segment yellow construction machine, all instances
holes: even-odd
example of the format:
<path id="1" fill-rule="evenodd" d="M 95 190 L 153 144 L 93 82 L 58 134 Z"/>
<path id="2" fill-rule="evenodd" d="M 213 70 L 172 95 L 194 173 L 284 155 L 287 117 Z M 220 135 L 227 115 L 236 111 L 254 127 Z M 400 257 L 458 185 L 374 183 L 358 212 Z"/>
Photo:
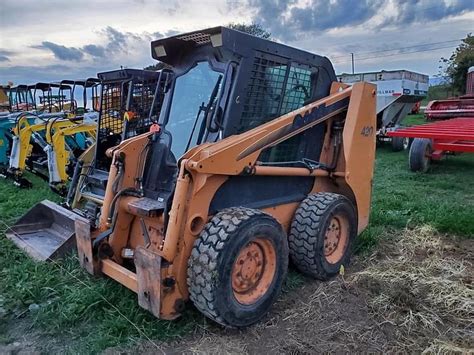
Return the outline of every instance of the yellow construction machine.
<path id="1" fill-rule="evenodd" d="M 327 58 L 222 27 L 218 27 L 161 39 L 151 43 L 152 56 L 171 67 L 173 78 L 166 90 L 157 126 L 151 131 L 126 140 L 105 152 L 112 161 L 102 206 L 94 222 L 81 218 L 74 220 L 79 263 L 92 274 L 110 277 L 136 293 L 139 305 L 162 319 L 175 319 L 181 315 L 188 299 L 206 316 L 225 326 L 242 327 L 256 322 L 264 316 L 278 297 L 286 276 L 289 259 L 302 273 L 326 281 L 348 265 L 355 238 L 368 226 L 375 147 L 376 113 L 376 91 L 374 85 L 361 82 L 350 87 L 337 81 L 332 65 Z"/>
<path id="2" fill-rule="evenodd" d="M 80 157 L 73 176 L 66 201 L 66 205 L 81 215 L 94 220 L 97 212 L 101 207 L 105 191 L 111 160 L 105 153 L 108 149 L 117 145 L 123 140 L 149 131 L 150 127 L 159 115 L 163 99 L 163 91 L 170 81 L 168 73 L 164 71 L 158 72 L 135 69 L 120 69 L 97 74 L 101 81 L 101 98 L 98 122 L 97 142 Z"/>
<path id="3" fill-rule="evenodd" d="M 9 95 L 11 88 L 12 85 L 0 85 L 0 114 L 5 112 L 9 112 L 11 110 L 11 106 L 10 95 Z"/>
<path id="4" fill-rule="evenodd" d="M 97 87 L 100 83 L 99 79 L 89 78 L 90 79 L 77 81 L 65 80 L 58 84 L 52 83 L 39 83 L 35 85 L 35 90 L 42 90 L 42 109 L 47 106 L 55 112 L 42 113 L 37 107 L 35 112 L 25 112 L 17 117 L 13 132 L 14 133 L 8 173 L 18 186 L 25 187 L 32 186 L 23 176 L 23 172 L 26 168 L 49 180 L 49 184 L 53 190 L 63 194 L 67 191 L 66 184 L 74 169 L 73 164 L 81 153 L 95 141 L 98 115 L 94 110 L 88 110 L 87 105 L 88 101 L 87 92 L 91 93 L 91 99 L 97 98 Z M 78 106 L 74 94 L 79 86 L 82 90 L 82 107 Z M 58 94 L 52 94 L 52 88 L 57 88 Z M 64 95 L 66 91 L 70 92 L 68 96 Z"/>
<path id="5" fill-rule="evenodd" d="M 105 153 L 110 148 L 114 147 L 123 140 L 148 131 L 159 115 L 163 101 L 164 89 L 170 84 L 170 77 L 166 71 L 158 72 L 134 69 L 120 69 L 98 74 L 101 85 L 97 130 L 96 142 L 84 151 L 77 160 L 64 203 L 60 206 L 49 201 L 42 201 L 34 206 L 14 224 L 7 233 L 8 237 L 38 260 L 47 260 L 59 257 L 75 248 L 74 229 L 74 219 L 85 218 L 94 225 L 103 202 L 111 160 Z M 77 125 L 68 125 L 66 120 L 51 121 L 47 127 L 52 126 L 56 129 L 53 135 L 49 134 L 50 130 L 46 129 L 45 141 L 49 139 L 54 145 L 56 137 L 63 139 L 62 132 L 76 129 Z M 47 162 L 56 161 L 64 167 L 59 158 L 54 156 Z M 49 179 L 53 176 L 54 167 L 50 169 Z M 66 123 L 65 128 L 61 127 L 62 122 Z M 28 130 L 20 131 L 26 135 Z M 48 147 L 46 141 L 43 146 Z M 29 142 L 28 138 L 22 141 Z"/>

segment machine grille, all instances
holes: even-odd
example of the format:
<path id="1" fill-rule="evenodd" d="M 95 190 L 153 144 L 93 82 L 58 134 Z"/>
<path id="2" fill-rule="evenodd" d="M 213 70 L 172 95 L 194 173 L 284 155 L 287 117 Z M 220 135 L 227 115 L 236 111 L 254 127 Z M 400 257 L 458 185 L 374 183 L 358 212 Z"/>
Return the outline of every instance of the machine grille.
<path id="1" fill-rule="evenodd" d="M 254 62 L 244 101 L 244 105 L 239 127 L 239 132 L 244 132 L 303 106 L 305 102 L 311 98 L 312 76 L 318 69 L 306 67 L 289 62 L 284 58 L 271 57 L 271 59 L 257 56 Z M 295 159 L 301 137 L 297 136 L 265 151 L 261 159 L 265 161 L 289 161 Z"/>
<path id="2" fill-rule="evenodd" d="M 187 34 L 182 36 L 176 37 L 179 39 L 185 41 L 192 41 L 198 44 L 199 45 L 206 44 L 211 42 L 210 37 L 210 35 L 206 33 L 201 33 L 197 33 Z"/>
<path id="3" fill-rule="evenodd" d="M 101 99 L 101 105 L 99 125 L 99 136 L 113 133 L 117 134 L 122 132 L 122 126 L 123 124 L 122 119 L 125 108 L 123 96 L 127 97 L 125 91 L 129 88 L 125 83 L 119 82 L 114 83 L 107 83 L 103 84 Z"/>
<path id="4" fill-rule="evenodd" d="M 102 86 L 101 105 L 97 143 L 98 156 L 105 156 L 105 151 L 109 148 L 118 144 L 123 140 L 147 132 L 153 120 L 159 116 L 163 99 L 164 89 L 169 79 L 169 73 L 163 72 L 158 76 L 146 76 L 134 77 L 128 80 L 105 83 Z M 97 166 L 103 169 L 107 169 L 110 164 L 109 159 L 104 158 L 103 161 L 97 161 Z M 160 84 L 155 101 L 154 99 L 158 81 Z M 124 116 L 128 113 L 128 121 Z"/>
<path id="5" fill-rule="evenodd" d="M 128 107 L 128 111 L 132 112 L 133 116 L 130 120 L 126 122 L 126 128 L 122 138 L 126 139 L 147 132 L 152 122 L 150 113 L 153 103 L 154 96 L 157 85 L 157 81 L 156 78 L 134 83 L 132 86 L 132 93 Z M 155 105 L 159 104 L 159 107 L 155 107 L 155 109 L 161 109 L 162 99 L 158 99 Z"/>

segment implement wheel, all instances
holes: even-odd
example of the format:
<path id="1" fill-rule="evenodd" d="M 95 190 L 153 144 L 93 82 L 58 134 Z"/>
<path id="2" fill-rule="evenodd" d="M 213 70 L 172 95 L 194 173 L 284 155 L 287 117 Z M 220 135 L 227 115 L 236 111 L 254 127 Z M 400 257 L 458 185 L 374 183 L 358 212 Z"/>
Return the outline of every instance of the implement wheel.
<path id="1" fill-rule="evenodd" d="M 286 275 L 288 263 L 288 246 L 286 236 L 280 224 L 272 217 L 260 211 L 247 208 L 230 208 L 217 213 L 206 226 L 195 243 L 188 264 L 188 285 L 191 299 L 196 307 L 204 314 L 216 322 L 228 327 L 243 327 L 255 323 L 265 315 L 278 296 Z"/>
<path id="2" fill-rule="evenodd" d="M 391 140 L 392 146 L 392 151 L 397 152 L 401 151 L 406 150 L 409 148 L 410 143 L 409 138 L 405 137 L 392 137 L 392 142 Z"/>
<path id="3" fill-rule="evenodd" d="M 338 274 L 342 265 L 348 266 L 352 250 L 352 245 L 357 233 L 357 220 L 355 210 L 351 202 L 344 196 L 333 193 L 319 193 L 309 196 L 302 202 L 296 211 L 291 227 L 289 238 L 290 257 L 297 268 L 302 272 L 312 277 L 322 280 L 326 280 Z"/>
<path id="4" fill-rule="evenodd" d="M 409 154 L 409 166 L 411 171 L 416 172 L 426 172 L 429 170 L 431 162 L 432 144 L 430 139 L 422 138 L 416 138 L 413 142 L 410 149 Z"/>

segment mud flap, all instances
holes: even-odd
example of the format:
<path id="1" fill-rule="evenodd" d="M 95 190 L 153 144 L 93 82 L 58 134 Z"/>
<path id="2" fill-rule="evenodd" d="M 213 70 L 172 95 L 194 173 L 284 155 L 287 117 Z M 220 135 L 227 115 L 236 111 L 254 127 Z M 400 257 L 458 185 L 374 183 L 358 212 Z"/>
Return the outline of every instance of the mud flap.
<path id="1" fill-rule="evenodd" d="M 138 289 L 138 302 L 141 307 L 149 311 L 157 317 L 160 317 L 161 287 L 161 257 L 157 254 L 140 246 L 135 249 L 134 259 L 136 270 Z"/>
<path id="2" fill-rule="evenodd" d="M 63 256 L 74 249 L 75 245 L 75 229 L 74 225 L 76 220 L 86 220 L 82 217 L 48 200 L 43 200 L 32 208 L 24 215 L 5 233 L 7 237 L 34 259 L 41 261 L 57 259 Z"/>

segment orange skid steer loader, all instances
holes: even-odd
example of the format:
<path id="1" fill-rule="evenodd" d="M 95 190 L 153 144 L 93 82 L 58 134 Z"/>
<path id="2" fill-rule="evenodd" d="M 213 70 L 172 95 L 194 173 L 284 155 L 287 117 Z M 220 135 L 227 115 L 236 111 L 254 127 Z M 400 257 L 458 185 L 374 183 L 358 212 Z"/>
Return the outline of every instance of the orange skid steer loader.
<path id="1" fill-rule="evenodd" d="M 137 293 L 139 305 L 162 319 L 174 319 L 184 311 L 186 301 L 190 299 L 198 309 L 208 317 L 225 326 L 240 327 L 250 325 L 263 317 L 277 298 L 285 278 L 290 258 L 300 271 L 317 279 L 329 279 L 348 263 L 355 238 L 368 225 L 375 147 L 375 85 L 361 82 L 350 87 L 337 82 L 333 67 L 327 58 L 319 56 L 222 27 L 218 27 L 163 39 L 152 42 L 152 56 L 169 66 L 173 72 L 173 80 L 167 89 L 159 119 L 159 129 L 126 140 L 106 152 L 112 161 L 103 203 L 97 224 L 78 218 L 75 223 L 77 248 L 81 265 L 91 273 L 107 275 Z"/>
<path id="2" fill-rule="evenodd" d="M 342 266 L 348 264 L 354 239 L 368 225 L 375 144 L 375 86 L 365 83 L 357 83 L 351 87 L 337 82 L 333 67 L 326 58 L 225 28 L 218 27 L 159 40 L 152 43 L 152 54 L 169 68 L 170 79 L 160 90 L 160 110 L 151 131 L 126 140 L 105 152 L 112 162 L 100 207 L 86 219 L 49 202 L 45 214 L 37 215 L 42 224 L 21 234 L 19 230 L 12 231 L 22 248 L 41 260 L 38 250 L 47 248 L 50 258 L 62 255 L 73 243 L 48 243 L 47 235 L 62 240 L 74 224 L 80 264 L 91 273 L 109 276 L 137 293 L 139 304 L 160 318 L 174 319 L 184 311 L 185 302 L 190 299 L 199 310 L 215 321 L 227 326 L 247 326 L 262 318 L 278 295 L 285 277 L 289 258 L 303 272 L 316 278 L 327 279 L 337 274 Z"/>

